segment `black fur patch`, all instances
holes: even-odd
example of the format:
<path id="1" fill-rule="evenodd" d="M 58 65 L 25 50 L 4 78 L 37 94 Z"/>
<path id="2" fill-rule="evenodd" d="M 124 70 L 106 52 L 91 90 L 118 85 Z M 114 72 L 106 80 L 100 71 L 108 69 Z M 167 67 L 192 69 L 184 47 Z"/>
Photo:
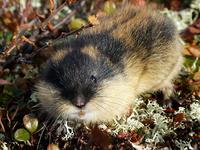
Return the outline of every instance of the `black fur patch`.
<path id="1" fill-rule="evenodd" d="M 74 50 L 80 50 L 85 47 L 88 46 L 94 46 L 100 53 L 104 55 L 114 64 L 121 65 L 121 68 L 123 68 L 123 64 L 121 64 L 121 59 L 123 56 L 127 51 L 126 47 L 124 45 L 119 39 L 115 39 L 114 37 L 110 35 L 110 32 L 113 30 L 111 29 L 107 31 L 106 31 L 96 34 L 85 34 L 81 35 L 77 38 L 74 38 L 71 40 L 66 39 L 62 40 L 64 42 L 59 42 L 59 44 L 56 44 L 55 47 L 57 47 L 59 49 L 67 49 L 71 48 Z"/>
<path id="2" fill-rule="evenodd" d="M 147 22 L 148 22 L 145 26 L 144 23 L 141 22 L 138 26 L 134 27 L 132 31 L 132 36 L 135 41 L 134 45 L 136 49 L 137 48 L 142 47 L 146 49 L 150 50 L 163 44 L 174 39 L 175 30 L 175 26 L 174 25 L 170 19 L 166 19 L 161 21 L 156 21 L 155 18 L 148 17 L 147 20 L 141 20 Z"/>
<path id="3" fill-rule="evenodd" d="M 60 90 L 62 94 L 62 96 L 69 100 L 73 102 L 73 101 L 77 96 L 82 95 L 83 95 L 87 103 L 92 97 L 93 97 L 99 88 L 99 83 L 101 83 L 101 81 L 105 79 L 110 78 L 117 74 L 116 67 L 115 70 L 110 66 L 105 57 L 101 57 L 101 56 L 96 60 L 89 56 L 85 54 L 81 53 L 79 49 L 75 49 L 77 50 L 74 50 L 70 53 L 66 55 L 64 59 L 56 63 L 50 61 L 48 67 L 44 72 L 43 75 L 43 80 L 44 80 Z M 95 81 L 91 78 L 94 78 L 95 76 Z"/>
<path id="4" fill-rule="evenodd" d="M 85 35 L 81 38 L 84 39 L 89 39 L 86 41 L 86 45 L 93 45 L 95 47 L 103 54 L 108 58 L 109 58 L 112 63 L 115 64 L 119 64 L 121 63 L 121 59 L 126 52 L 126 49 L 123 44 L 120 40 L 113 38 L 115 37 L 110 36 L 109 31 L 108 33 L 104 32 L 104 33 L 92 35 Z M 91 40 L 94 39 L 96 40 Z M 93 42 L 90 42 L 91 41 Z"/>

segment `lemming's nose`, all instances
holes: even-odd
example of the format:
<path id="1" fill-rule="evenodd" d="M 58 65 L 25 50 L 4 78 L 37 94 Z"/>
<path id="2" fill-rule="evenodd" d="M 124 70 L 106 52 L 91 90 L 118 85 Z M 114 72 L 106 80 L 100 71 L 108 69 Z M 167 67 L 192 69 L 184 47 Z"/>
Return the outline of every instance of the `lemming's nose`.
<path id="1" fill-rule="evenodd" d="M 76 97 L 73 104 L 77 107 L 80 108 L 84 107 L 86 105 L 86 101 L 84 97 L 85 96 L 80 96 Z"/>

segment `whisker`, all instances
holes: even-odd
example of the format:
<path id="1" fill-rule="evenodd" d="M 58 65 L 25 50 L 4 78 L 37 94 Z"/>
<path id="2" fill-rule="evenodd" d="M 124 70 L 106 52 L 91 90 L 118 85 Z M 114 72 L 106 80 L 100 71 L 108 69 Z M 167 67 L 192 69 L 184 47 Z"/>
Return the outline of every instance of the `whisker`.
<path id="1" fill-rule="evenodd" d="M 38 150 L 39 149 L 39 145 L 41 141 L 43 135 L 46 127 L 46 124 L 44 122 L 44 128 L 41 133 L 37 144 L 36 150 Z"/>
<path id="2" fill-rule="evenodd" d="M 121 105 L 121 104 L 128 104 L 128 102 L 127 101 L 123 101 L 123 99 L 117 99 L 121 101 L 109 101 L 109 100 L 106 100 L 106 99 L 109 99 L 110 97 L 105 97 L 105 96 L 97 96 L 102 98 L 105 98 L 105 101 L 102 102 L 109 102 L 114 104 L 118 104 Z M 112 98 L 112 97 L 111 97 Z"/>
<path id="3" fill-rule="evenodd" d="M 51 126 L 50 131 L 53 129 L 57 121 L 57 119 L 58 121 L 61 116 L 61 115 L 60 113 L 54 121 L 52 125 Z"/>
<path id="4" fill-rule="evenodd" d="M 118 100 L 122 100 L 122 98 L 110 96 L 106 96 L 98 95 L 95 97 L 108 98 L 113 98 Z"/>
<path id="5" fill-rule="evenodd" d="M 109 115 L 111 112 L 101 105 L 100 105 L 97 103 L 95 103 L 95 107 L 99 110 L 102 111 L 102 110 L 107 114 Z"/>
<path id="6" fill-rule="evenodd" d="M 115 107 L 114 109 L 113 107 L 109 105 L 109 103 L 98 104 L 96 101 L 95 104 L 101 107 L 102 109 L 103 107 L 103 111 L 104 109 L 107 113 L 108 111 L 108 114 L 110 114 L 112 113 L 108 110 L 110 109 L 114 111 L 115 111 Z M 106 109 L 105 105 L 106 107 L 107 105 L 109 109 Z"/>

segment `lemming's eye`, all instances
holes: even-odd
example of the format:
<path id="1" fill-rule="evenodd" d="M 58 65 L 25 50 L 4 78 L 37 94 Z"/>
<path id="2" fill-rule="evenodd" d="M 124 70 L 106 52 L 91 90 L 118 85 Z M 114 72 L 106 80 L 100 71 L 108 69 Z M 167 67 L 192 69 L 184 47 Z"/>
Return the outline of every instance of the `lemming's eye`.
<path id="1" fill-rule="evenodd" d="M 97 83 L 97 78 L 93 75 L 91 75 L 90 79 L 95 83 Z"/>

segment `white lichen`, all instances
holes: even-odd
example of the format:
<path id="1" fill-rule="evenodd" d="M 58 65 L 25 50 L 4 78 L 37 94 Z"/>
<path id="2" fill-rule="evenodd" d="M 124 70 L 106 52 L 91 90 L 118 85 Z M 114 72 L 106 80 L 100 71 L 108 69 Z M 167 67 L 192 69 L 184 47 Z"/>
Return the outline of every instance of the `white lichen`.
<path id="1" fill-rule="evenodd" d="M 4 150 L 9 150 L 8 146 L 7 148 L 7 144 L 8 143 L 4 142 L 2 143 L 1 144 L 1 149 Z"/>
<path id="2" fill-rule="evenodd" d="M 61 136 L 62 140 L 68 141 L 66 140 L 73 138 L 74 134 L 74 128 L 68 125 L 68 121 L 65 121 L 59 120 L 56 122 L 60 125 L 59 126 L 57 129 L 57 135 L 60 136 Z M 64 136 L 63 134 L 64 132 Z"/>
<path id="3" fill-rule="evenodd" d="M 200 121 L 200 103 L 195 102 L 190 105 L 191 113 L 190 111 L 190 116 L 192 119 L 196 119 L 196 120 Z"/>
<path id="4" fill-rule="evenodd" d="M 177 147 L 181 150 L 194 150 L 194 149 L 191 145 L 191 141 L 185 141 L 179 140 L 175 140 L 175 143 Z"/>
<path id="5" fill-rule="evenodd" d="M 196 9 L 200 11 L 200 0 L 193 0 L 190 6 L 191 8 Z"/>
<path id="6" fill-rule="evenodd" d="M 121 132 L 128 132 L 133 130 L 144 129 L 145 133 L 145 149 L 149 149 L 153 144 L 155 148 L 157 143 L 164 142 L 163 136 L 167 134 L 172 132 L 172 129 L 168 126 L 170 126 L 169 123 L 173 121 L 172 120 L 166 117 L 165 114 L 164 109 L 155 102 L 157 101 L 148 101 L 148 103 L 146 105 L 142 99 L 138 99 L 137 101 L 138 103 L 133 109 L 132 114 L 128 117 L 125 116 L 120 119 L 117 120 L 116 118 L 114 121 L 113 128 L 111 131 L 111 133 L 116 135 L 120 133 Z M 152 128 L 151 128 L 147 125 L 146 127 L 142 122 L 142 121 L 151 119 L 154 123 L 154 127 Z M 140 107 L 142 103 L 143 106 L 147 105 L 145 106 L 147 107 Z"/>
<path id="7" fill-rule="evenodd" d="M 140 119 L 140 114 L 142 113 L 138 112 L 139 109 L 138 108 L 141 103 L 143 103 L 142 99 L 137 99 L 136 101 L 135 108 L 134 106 L 132 114 L 128 117 L 124 116 L 120 118 L 114 119 L 113 126 L 112 124 L 113 128 L 111 131 L 111 134 L 117 135 L 118 134 L 121 132 L 127 132 L 132 130 L 137 129 L 144 127 L 144 124 L 143 124 Z"/>
<path id="8" fill-rule="evenodd" d="M 188 25 L 192 24 L 197 18 L 198 16 L 198 12 L 196 10 L 190 9 L 179 11 L 180 12 L 171 11 L 167 9 L 166 8 L 163 12 L 165 15 L 172 19 L 177 27 L 178 30 L 180 31 L 188 27 Z M 194 16 L 193 18 L 193 14 L 195 14 Z"/>
<path id="9" fill-rule="evenodd" d="M 173 20 L 175 23 L 179 31 L 180 31 L 188 27 L 188 25 L 190 25 L 199 17 L 200 7 L 200 0 L 193 0 L 190 6 L 190 8 L 182 10 L 178 12 L 177 11 L 173 11 L 166 9 L 163 11 L 161 12 L 163 13 Z"/>
<path id="10" fill-rule="evenodd" d="M 186 111 L 184 107 L 179 107 L 179 110 L 174 113 L 175 114 L 181 113 L 185 113 Z"/>
<path id="11" fill-rule="evenodd" d="M 40 8 L 42 5 L 41 0 L 32 0 L 31 3 L 32 1 L 32 6 L 36 8 Z"/>

